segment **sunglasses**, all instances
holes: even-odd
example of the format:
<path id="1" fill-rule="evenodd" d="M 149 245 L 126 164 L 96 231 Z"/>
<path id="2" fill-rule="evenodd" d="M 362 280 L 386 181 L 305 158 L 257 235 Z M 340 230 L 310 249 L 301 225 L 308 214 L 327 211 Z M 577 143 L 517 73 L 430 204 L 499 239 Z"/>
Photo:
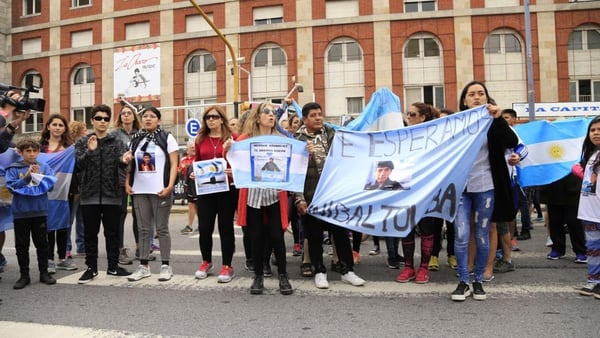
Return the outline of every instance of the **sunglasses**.
<path id="1" fill-rule="evenodd" d="M 217 114 L 210 114 L 205 116 L 205 120 L 217 120 L 221 119 L 221 115 Z"/>
<path id="2" fill-rule="evenodd" d="M 122 111 L 121 110 L 120 115 L 127 115 L 125 116 L 129 115 L 133 115 L 133 112 L 129 111 Z"/>
<path id="3" fill-rule="evenodd" d="M 276 111 L 272 109 L 268 108 L 264 108 L 262 112 L 264 114 L 269 114 L 271 113 L 276 114 Z"/>
<path id="4" fill-rule="evenodd" d="M 419 113 L 415 112 L 407 112 L 407 115 L 411 117 L 415 117 L 419 115 Z"/>
<path id="5" fill-rule="evenodd" d="M 93 120 L 98 121 L 103 121 L 108 122 L 110 121 L 110 117 L 95 116 L 94 115 Z"/>

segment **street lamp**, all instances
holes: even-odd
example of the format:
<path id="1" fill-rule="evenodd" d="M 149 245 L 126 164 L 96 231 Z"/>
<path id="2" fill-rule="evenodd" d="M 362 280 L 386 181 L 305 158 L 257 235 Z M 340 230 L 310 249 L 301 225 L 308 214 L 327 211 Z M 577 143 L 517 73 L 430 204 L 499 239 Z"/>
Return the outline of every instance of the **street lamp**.
<path id="1" fill-rule="evenodd" d="M 240 57 L 238 58 L 237 59 L 237 63 L 238 69 L 243 71 L 244 72 L 248 75 L 247 86 L 248 84 L 248 101 L 252 103 L 252 89 L 251 84 L 252 86 L 251 77 L 251 72 L 240 66 L 245 62 L 245 57 Z M 227 59 L 227 65 L 231 66 L 232 65 L 232 61 L 231 59 Z M 232 67 L 232 71 L 233 73 L 233 69 Z"/>

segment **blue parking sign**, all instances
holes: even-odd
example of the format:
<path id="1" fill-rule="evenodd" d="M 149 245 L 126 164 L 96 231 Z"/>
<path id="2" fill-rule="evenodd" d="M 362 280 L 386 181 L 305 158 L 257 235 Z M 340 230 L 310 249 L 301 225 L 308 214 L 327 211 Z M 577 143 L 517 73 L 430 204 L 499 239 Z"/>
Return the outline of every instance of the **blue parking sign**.
<path id="1" fill-rule="evenodd" d="M 189 137 L 194 138 L 196 137 L 198 133 L 201 128 L 201 124 L 199 120 L 194 118 L 190 118 L 186 123 L 186 132 Z"/>

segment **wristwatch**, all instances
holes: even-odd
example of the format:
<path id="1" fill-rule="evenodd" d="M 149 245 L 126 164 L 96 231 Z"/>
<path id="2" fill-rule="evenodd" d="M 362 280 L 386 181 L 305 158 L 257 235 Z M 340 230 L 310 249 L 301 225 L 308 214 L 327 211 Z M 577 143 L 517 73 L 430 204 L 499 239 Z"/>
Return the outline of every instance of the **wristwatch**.
<path id="1" fill-rule="evenodd" d="M 19 129 L 19 126 L 15 127 L 12 124 L 8 123 L 6 127 L 6 128 L 10 130 L 14 133 Z"/>

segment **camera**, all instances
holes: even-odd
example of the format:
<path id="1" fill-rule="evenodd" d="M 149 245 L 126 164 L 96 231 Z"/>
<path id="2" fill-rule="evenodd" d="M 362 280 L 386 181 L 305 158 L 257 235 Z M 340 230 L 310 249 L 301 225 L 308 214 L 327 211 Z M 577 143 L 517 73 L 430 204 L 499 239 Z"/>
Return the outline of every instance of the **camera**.
<path id="1" fill-rule="evenodd" d="M 15 111 L 24 111 L 31 110 L 43 112 L 45 108 L 45 100 L 40 98 L 30 98 L 28 93 L 38 93 L 39 89 L 32 85 L 25 88 L 2 84 L 0 82 L 0 105 L 3 106 L 7 104 L 11 105 L 16 107 Z M 10 91 L 19 91 L 23 93 L 21 100 L 16 100 L 8 96 L 7 93 Z"/>

